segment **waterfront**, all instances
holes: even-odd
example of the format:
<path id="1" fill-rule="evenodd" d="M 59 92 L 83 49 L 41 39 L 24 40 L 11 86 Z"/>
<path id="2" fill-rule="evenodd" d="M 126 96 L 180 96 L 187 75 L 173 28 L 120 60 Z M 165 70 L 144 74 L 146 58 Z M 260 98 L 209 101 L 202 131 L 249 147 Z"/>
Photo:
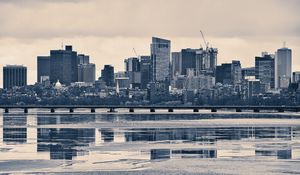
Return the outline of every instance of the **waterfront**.
<path id="1" fill-rule="evenodd" d="M 59 111 L 54 114 L 42 111 L 25 114 L 21 111 L 14 111 L 8 114 L 0 114 L 0 173 L 27 173 L 31 174 L 46 173 L 89 173 L 101 172 L 105 174 L 119 174 L 119 171 L 136 174 L 161 174 L 165 173 L 180 174 L 293 174 L 300 173 L 299 163 L 300 159 L 300 113 L 255 113 L 247 112 L 243 113 L 225 112 L 211 113 L 207 111 L 196 113 L 182 111 L 171 113 L 160 111 L 154 114 L 142 111 L 133 114 L 127 112 L 109 113 L 99 112 L 92 114 L 88 111 L 79 111 L 72 114 L 64 111 Z"/>

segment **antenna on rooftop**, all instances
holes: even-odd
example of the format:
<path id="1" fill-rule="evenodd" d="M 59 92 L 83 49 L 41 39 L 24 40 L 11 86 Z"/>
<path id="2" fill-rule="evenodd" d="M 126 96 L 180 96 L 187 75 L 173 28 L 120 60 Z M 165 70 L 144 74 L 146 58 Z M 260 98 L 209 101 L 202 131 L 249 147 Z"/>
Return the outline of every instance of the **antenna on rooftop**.
<path id="1" fill-rule="evenodd" d="M 284 41 L 283 44 L 283 48 L 286 48 L 286 41 Z"/>
<path id="2" fill-rule="evenodd" d="M 63 41 L 62 39 L 61 46 L 62 51 L 64 49 L 63 46 L 64 48 Z"/>

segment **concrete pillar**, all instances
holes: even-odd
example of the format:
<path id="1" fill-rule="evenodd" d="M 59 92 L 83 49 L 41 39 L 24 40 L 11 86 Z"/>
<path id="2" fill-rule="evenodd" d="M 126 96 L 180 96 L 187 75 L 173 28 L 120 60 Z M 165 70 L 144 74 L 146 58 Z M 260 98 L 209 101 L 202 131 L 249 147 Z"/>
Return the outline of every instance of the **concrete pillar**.
<path id="1" fill-rule="evenodd" d="M 284 109 L 282 108 L 278 108 L 277 111 L 280 112 L 284 112 Z"/>
<path id="2" fill-rule="evenodd" d="M 110 108 L 108 112 L 116 112 L 114 108 Z"/>
<path id="3" fill-rule="evenodd" d="M 155 109 L 154 108 L 150 108 L 150 112 L 155 112 Z"/>
<path id="4" fill-rule="evenodd" d="M 256 108 L 252 111 L 259 113 L 257 112 L 260 112 L 260 110 Z"/>
<path id="5" fill-rule="evenodd" d="M 24 113 L 28 113 L 28 109 L 26 108 L 24 108 Z"/>
<path id="6" fill-rule="evenodd" d="M 95 113 L 95 108 L 92 108 L 91 111 L 91 113 Z"/>
<path id="7" fill-rule="evenodd" d="M 9 113 L 9 109 L 7 108 L 5 108 L 4 112 L 7 113 Z"/>
<path id="8" fill-rule="evenodd" d="M 133 112 L 132 113 L 134 112 L 134 108 L 129 108 L 129 112 Z"/>
<path id="9" fill-rule="evenodd" d="M 239 108 L 236 108 L 236 112 L 241 112 L 243 111 Z"/>
<path id="10" fill-rule="evenodd" d="M 199 112 L 199 109 L 195 108 L 194 110 L 193 108 L 193 112 Z"/>
<path id="11" fill-rule="evenodd" d="M 174 112 L 173 108 L 169 108 L 168 111 L 169 112 Z"/>
<path id="12" fill-rule="evenodd" d="M 55 111 L 54 107 L 53 109 L 52 107 L 50 110 L 51 113 L 54 113 Z"/>
<path id="13" fill-rule="evenodd" d="M 71 107 L 69 110 L 70 113 L 73 113 L 74 111 L 73 107 L 72 109 Z"/>
<path id="14" fill-rule="evenodd" d="M 216 108 L 212 108 L 211 111 L 212 112 L 217 112 L 217 109 Z"/>

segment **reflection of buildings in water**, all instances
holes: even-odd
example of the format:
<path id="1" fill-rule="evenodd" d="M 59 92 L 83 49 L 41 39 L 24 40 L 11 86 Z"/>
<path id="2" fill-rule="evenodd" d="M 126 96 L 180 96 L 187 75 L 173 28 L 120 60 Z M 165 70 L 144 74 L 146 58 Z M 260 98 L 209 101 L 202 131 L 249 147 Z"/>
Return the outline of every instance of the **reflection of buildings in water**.
<path id="1" fill-rule="evenodd" d="M 43 115 L 39 114 L 38 116 L 37 114 L 37 125 L 49 125 L 66 124 L 80 124 L 84 123 L 93 122 L 95 121 L 95 115 L 91 114 L 87 114 L 81 115 L 82 114 L 77 114 L 69 115 L 71 114 L 63 115 L 64 114 L 56 115 Z"/>
<path id="2" fill-rule="evenodd" d="M 104 129 L 99 129 L 99 132 L 101 132 L 101 139 L 104 143 L 109 142 L 113 142 L 114 140 L 114 130 L 111 128 L 102 128 Z"/>
<path id="3" fill-rule="evenodd" d="M 38 143 L 37 150 L 38 152 L 49 151 L 50 153 L 50 159 L 64 159 L 71 160 L 73 157 L 78 156 L 78 152 L 82 155 L 86 154 L 82 151 L 80 147 L 86 147 L 95 142 L 95 129 L 91 128 L 73 129 L 75 128 L 64 128 L 60 129 L 52 128 L 39 128 L 37 129 L 38 137 Z"/>
<path id="4" fill-rule="evenodd" d="M 255 155 L 257 156 L 261 156 L 276 157 L 278 159 L 292 159 L 292 152 L 291 148 L 286 148 L 288 149 L 271 150 L 255 150 Z"/>
<path id="5" fill-rule="evenodd" d="M 14 116 L 10 115 L 3 115 L 3 142 L 8 143 L 6 144 L 25 143 L 27 142 L 27 116 L 25 115 Z"/>
<path id="6" fill-rule="evenodd" d="M 184 149 L 180 150 L 176 149 L 175 150 L 167 149 L 153 149 L 151 150 L 150 151 L 150 159 L 153 160 L 159 159 L 182 158 L 182 159 L 187 158 L 216 158 L 217 156 L 217 150 L 215 149 Z"/>

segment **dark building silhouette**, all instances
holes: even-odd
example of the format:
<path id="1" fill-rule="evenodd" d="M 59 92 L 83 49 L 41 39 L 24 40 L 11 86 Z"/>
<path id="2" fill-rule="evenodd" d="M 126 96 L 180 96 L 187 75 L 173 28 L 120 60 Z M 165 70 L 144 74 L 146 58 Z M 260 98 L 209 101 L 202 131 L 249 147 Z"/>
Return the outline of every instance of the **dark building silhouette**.
<path id="1" fill-rule="evenodd" d="M 196 67 L 196 50 L 194 49 L 182 49 L 181 52 L 181 75 L 187 75 L 187 69 L 194 69 L 195 71 Z"/>
<path id="2" fill-rule="evenodd" d="M 27 67 L 26 67 L 22 65 L 8 65 L 3 67 L 3 88 L 5 89 L 9 89 L 16 86 L 19 87 L 26 86 L 27 84 Z"/>
<path id="3" fill-rule="evenodd" d="M 40 83 L 42 82 L 44 78 L 48 77 L 49 80 L 50 76 L 50 57 L 48 56 L 38 56 L 37 59 L 37 82 Z"/>
<path id="4" fill-rule="evenodd" d="M 217 83 L 228 84 L 232 84 L 231 74 L 231 70 L 232 64 L 230 63 L 225 63 L 219 66 L 217 66 L 216 73 L 216 81 Z"/>
<path id="5" fill-rule="evenodd" d="M 82 54 L 78 54 L 77 59 L 77 63 L 80 64 L 89 64 L 90 63 L 89 60 L 89 56 L 87 55 Z"/>
<path id="6" fill-rule="evenodd" d="M 78 82 L 84 82 L 91 83 L 95 82 L 95 64 L 88 63 L 90 64 L 79 64 L 78 67 Z"/>
<path id="7" fill-rule="evenodd" d="M 251 67 L 247 68 L 242 68 L 242 77 L 243 81 L 246 77 L 254 77 L 255 75 L 255 67 Z"/>
<path id="8" fill-rule="evenodd" d="M 260 57 L 255 57 L 255 78 L 260 80 L 261 83 L 266 85 L 266 89 L 274 89 L 275 87 L 275 64 L 274 59 L 271 55 L 267 55 L 267 54 Z"/>
<path id="9" fill-rule="evenodd" d="M 132 88 L 139 87 L 140 87 L 141 81 L 141 77 L 140 64 L 140 60 L 137 58 L 133 57 L 124 60 L 125 66 L 125 73 L 128 78 L 129 76 L 129 83 L 131 84 Z"/>
<path id="10" fill-rule="evenodd" d="M 146 89 L 151 79 L 151 61 L 150 56 L 141 56 L 140 66 L 141 72 L 141 87 L 142 89 Z"/>
<path id="11" fill-rule="evenodd" d="M 68 85 L 73 82 L 77 82 L 78 78 L 78 71 L 77 56 L 77 52 L 76 52 L 72 50 L 72 46 L 65 46 L 65 50 L 51 50 L 50 53 L 50 82 L 53 83 L 59 81 L 63 84 Z"/>
<path id="12" fill-rule="evenodd" d="M 103 80 L 106 84 L 106 86 L 110 86 L 110 87 L 114 86 L 114 67 L 110 65 L 105 65 L 103 69 L 101 71 L 101 80 Z"/>

